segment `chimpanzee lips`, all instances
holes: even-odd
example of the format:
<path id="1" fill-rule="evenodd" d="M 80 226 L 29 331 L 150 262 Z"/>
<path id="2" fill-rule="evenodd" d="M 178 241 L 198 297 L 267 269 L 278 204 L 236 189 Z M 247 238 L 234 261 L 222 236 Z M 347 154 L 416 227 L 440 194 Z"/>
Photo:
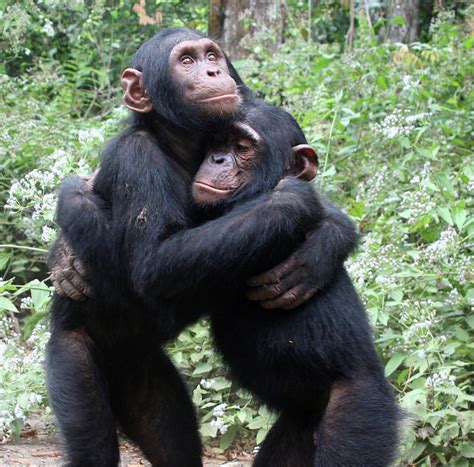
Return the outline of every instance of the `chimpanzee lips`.
<path id="1" fill-rule="evenodd" d="M 202 101 L 207 103 L 211 102 L 215 102 L 228 101 L 233 102 L 240 99 L 239 95 L 237 94 L 223 94 L 225 95 L 216 96 L 208 98 L 202 99 Z"/>
<path id="2" fill-rule="evenodd" d="M 207 184 L 207 183 L 196 180 L 193 184 L 201 189 L 218 194 L 228 193 L 236 190 L 237 189 L 233 187 L 229 188 L 218 188 L 218 187 Z"/>

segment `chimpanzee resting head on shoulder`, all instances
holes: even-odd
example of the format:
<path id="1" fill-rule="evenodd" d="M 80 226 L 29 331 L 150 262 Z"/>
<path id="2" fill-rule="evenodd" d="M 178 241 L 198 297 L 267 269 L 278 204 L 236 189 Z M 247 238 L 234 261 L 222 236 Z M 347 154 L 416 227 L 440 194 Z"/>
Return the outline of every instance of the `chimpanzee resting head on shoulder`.
<path id="1" fill-rule="evenodd" d="M 258 194 L 273 189 L 286 175 L 308 181 L 315 177 L 318 166 L 318 158 L 314 149 L 308 144 L 301 129 L 293 117 L 283 110 L 257 100 L 254 105 L 242 116 L 234 121 L 229 129 L 216 135 L 209 146 L 204 159 L 195 177 L 193 184 L 193 197 L 196 203 L 201 206 L 232 205 L 237 202 L 252 198 Z"/>
<path id="2" fill-rule="evenodd" d="M 165 29 L 144 43 L 135 54 L 132 61 L 132 68 L 127 68 L 122 74 L 122 86 L 124 93 L 124 101 L 128 108 L 134 111 L 137 119 L 142 121 L 151 118 L 164 120 L 182 128 L 204 130 L 210 124 L 226 121 L 236 114 L 240 106 L 252 98 L 253 94 L 245 85 L 220 46 L 203 34 L 184 28 Z"/>

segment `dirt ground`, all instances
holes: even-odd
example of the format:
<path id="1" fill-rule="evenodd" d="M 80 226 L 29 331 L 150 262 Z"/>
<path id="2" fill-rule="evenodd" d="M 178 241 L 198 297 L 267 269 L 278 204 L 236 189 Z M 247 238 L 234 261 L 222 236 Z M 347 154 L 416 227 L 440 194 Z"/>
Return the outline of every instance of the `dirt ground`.
<path id="1" fill-rule="evenodd" d="M 60 466 L 64 464 L 61 439 L 58 433 L 51 430 L 51 420 L 45 420 L 39 417 L 28 420 L 28 424 L 22 434 L 19 442 L 12 441 L 5 444 L 0 444 L 0 467 L 19 466 L 27 466 L 31 467 L 42 466 Z M 215 467 L 219 466 L 232 467 L 251 467 L 251 455 L 244 452 L 236 453 L 228 453 L 227 457 L 223 456 L 204 457 L 204 467 Z M 143 456 L 138 448 L 124 438 L 120 438 L 121 467 L 131 467 L 150 466 Z M 236 459 L 229 462 L 229 458 Z"/>

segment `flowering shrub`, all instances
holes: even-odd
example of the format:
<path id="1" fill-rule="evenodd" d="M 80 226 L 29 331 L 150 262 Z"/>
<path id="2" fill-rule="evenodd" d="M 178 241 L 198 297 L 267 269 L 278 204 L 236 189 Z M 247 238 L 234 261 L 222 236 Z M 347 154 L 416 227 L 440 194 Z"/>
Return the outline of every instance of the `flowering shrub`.
<path id="1" fill-rule="evenodd" d="M 472 252 L 474 225 L 472 220 L 474 107 L 474 38 L 450 17 L 440 15 L 431 29 L 431 43 L 396 46 L 377 43 L 373 35 L 361 26 L 353 52 L 341 53 L 337 44 L 312 44 L 289 41 L 269 57 L 256 47 L 256 57 L 236 64 L 248 84 L 268 100 L 294 113 L 320 156 L 321 171 L 315 183 L 358 222 L 362 236 L 359 252 L 348 263 L 348 269 L 367 307 L 386 372 L 409 419 L 400 464 L 433 465 L 468 465 L 474 457 L 472 445 L 472 387 L 473 272 Z M 38 72 L 27 79 L 0 77 L 2 99 L 6 104 L 0 130 L 4 144 L 0 149 L 1 199 L 6 208 L 0 216 L 0 227 L 6 245 L 0 245 L 0 273 L 7 279 L 0 282 L 0 355 L 4 363 L 0 369 L 0 435 L 18 434 L 27 411 L 47 406 L 40 358 L 47 335 L 43 321 L 50 293 L 44 261 L 44 250 L 54 236 L 54 193 L 60 180 L 71 173 L 92 173 L 100 145 L 115 132 L 124 113 L 121 106 L 107 117 L 84 119 L 66 117 L 70 100 L 60 93 L 51 96 L 51 88 L 59 87 L 65 76 Z M 186 330 L 167 349 L 186 376 L 199 411 L 203 438 L 218 451 L 228 448 L 234 440 L 255 435 L 260 444 L 272 422 L 272 415 L 227 379 L 225 369 L 211 342 L 205 320 Z M 41 22 L 44 34 L 52 34 L 48 22 Z"/>

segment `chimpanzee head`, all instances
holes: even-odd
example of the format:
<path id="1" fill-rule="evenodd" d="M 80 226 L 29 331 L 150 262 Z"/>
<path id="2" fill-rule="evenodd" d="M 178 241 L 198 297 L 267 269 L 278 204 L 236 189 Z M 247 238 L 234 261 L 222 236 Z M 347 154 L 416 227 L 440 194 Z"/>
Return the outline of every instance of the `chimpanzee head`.
<path id="1" fill-rule="evenodd" d="M 143 114 L 153 113 L 181 127 L 201 129 L 214 122 L 228 120 L 237 113 L 241 101 L 250 95 L 251 91 L 246 87 L 222 50 L 216 43 L 201 33 L 184 28 L 165 29 L 143 44 L 133 57 L 132 68 L 127 68 L 122 75 L 122 86 L 125 104 L 133 111 Z"/>
<path id="2" fill-rule="evenodd" d="M 317 175 L 318 159 L 315 150 L 308 144 L 302 131 L 292 116 L 283 110 L 269 105 L 261 101 L 256 101 L 255 106 L 247 110 L 244 116 L 240 117 L 233 122 L 229 131 L 217 135 L 206 152 L 206 156 L 195 177 L 193 184 L 193 196 L 198 205 L 214 205 L 231 204 L 254 196 L 259 193 L 271 190 L 286 175 L 309 181 Z"/>

